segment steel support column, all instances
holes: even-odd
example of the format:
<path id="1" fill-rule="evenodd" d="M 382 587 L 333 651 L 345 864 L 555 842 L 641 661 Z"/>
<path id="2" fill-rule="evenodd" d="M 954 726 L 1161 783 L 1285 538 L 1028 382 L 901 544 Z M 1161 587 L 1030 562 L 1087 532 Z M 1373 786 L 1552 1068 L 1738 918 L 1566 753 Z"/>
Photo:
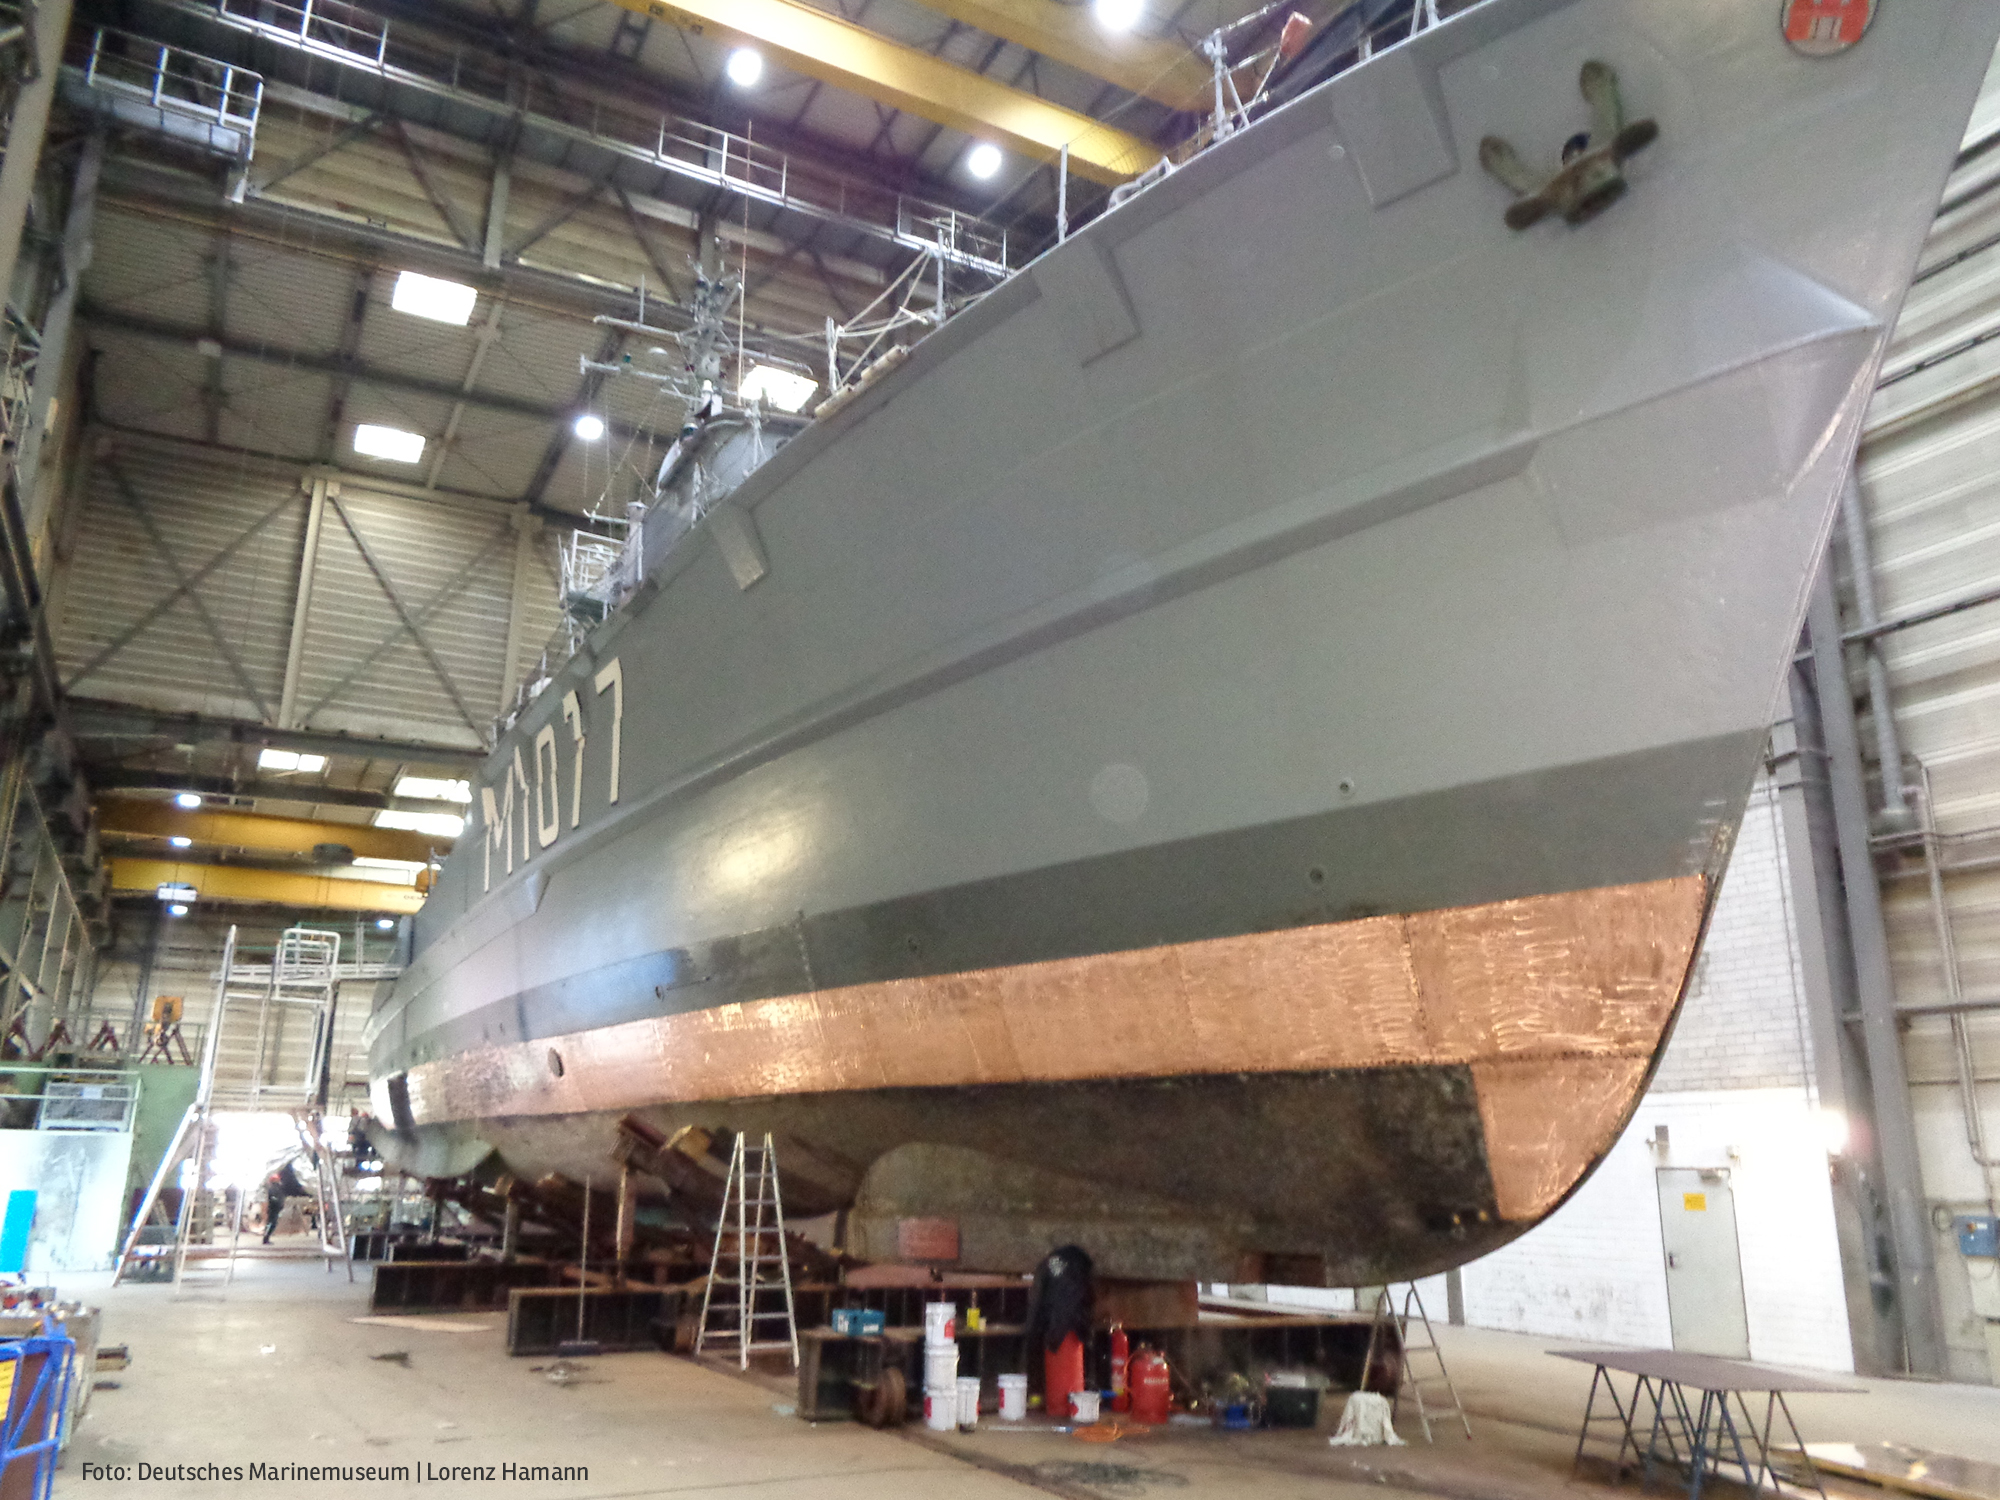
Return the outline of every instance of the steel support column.
<path id="1" fill-rule="evenodd" d="M 1874 628 L 1880 623 L 1875 600 L 1872 548 L 1857 478 L 1851 467 L 1842 494 L 1842 529 L 1851 565 L 1858 625 L 1867 634 L 1863 644 L 1870 717 L 1876 744 L 1880 787 L 1880 817 L 1885 828 L 1902 833 L 1915 826 L 1903 773 L 1900 739 L 1895 721 L 1886 665 Z"/>
<path id="2" fill-rule="evenodd" d="M 538 519 L 524 506 L 515 518 L 516 546 L 503 665 L 496 713 L 504 715 L 512 705 L 515 690 L 520 674 L 519 659 L 525 625 L 525 603 L 534 565 L 534 551 L 541 529 Z"/>
<path id="3" fill-rule="evenodd" d="M 1866 1062 L 1855 1034 L 1842 1020 L 1855 1008 L 1855 972 L 1844 901 L 1821 714 L 1809 659 L 1802 659 L 1790 672 L 1791 720 L 1773 727 L 1770 767 L 1779 802 L 1818 1108 L 1846 1122 L 1846 1142 L 1832 1157 L 1833 1203 L 1853 1359 L 1859 1374 L 1892 1375 L 1903 1367 L 1903 1337 L 1898 1300 L 1894 1297 L 1893 1259 Z"/>
<path id="4" fill-rule="evenodd" d="M 1870 844 L 1870 822 L 1852 697 L 1846 676 L 1839 617 L 1830 567 L 1823 567 L 1812 594 L 1808 622 L 1814 677 L 1828 761 L 1828 775 L 1875 1128 L 1895 1262 L 1894 1290 L 1901 1314 L 1908 1370 L 1919 1375 L 1942 1375 L 1946 1369 L 1946 1348 L 1920 1160 L 1894 1006 L 1894 994 L 1879 887 Z"/>
<path id="5" fill-rule="evenodd" d="M 322 474 L 310 478 L 310 497 L 306 528 L 297 575 L 294 612 L 291 627 L 277 723 L 282 728 L 294 728 L 300 680 L 312 601 L 313 587 L 329 482 Z"/>
<path id="6" fill-rule="evenodd" d="M 70 0 L 43 0 L 33 6 L 37 75 L 22 86 L 17 95 L 0 162 L 0 298 L 11 296 L 13 277 L 52 102 L 56 92 L 71 9 Z"/>
<path id="7" fill-rule="evenodd" d="M 91 234 L 96 212 L 97 187 L 104 157 L 104 134 L 95 131 L 85 142 L 74 173 L 60 252 L 60 285 L 43 318 L 40 346 L 30 398 L 29 415 L 17 465 L 17 486 L 25 512 L 25 530 L 32 546 L 51 509 L 38 476 L 48 423 L 64 375 L 68 344 L 83 275 L 92 254 Z"/>
<path id="8" fill-rule="evenodd" d="M 501 268 L 505 236 L 505 227 L 510 193 L 513 146 L 510 138 L 496 151 L 494 167 L 490 183 L 482 246 L 482 264 L 489 270 Z"/>

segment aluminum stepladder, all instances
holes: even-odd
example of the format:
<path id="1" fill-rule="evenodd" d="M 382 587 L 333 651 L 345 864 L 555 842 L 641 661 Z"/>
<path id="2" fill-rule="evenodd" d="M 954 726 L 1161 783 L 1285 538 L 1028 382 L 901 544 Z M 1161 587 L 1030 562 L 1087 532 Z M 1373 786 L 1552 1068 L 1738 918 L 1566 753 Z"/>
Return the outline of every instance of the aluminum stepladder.
<path id="1" fill-rule="evenodd" d="M 282 933 L 268 967 L 237 962 L 237 930 L 231 927 L 223 952 L 214 1006 L 204 1043 L 197 1092 L 140 1206 L 115 1268 L 114 1285 L 123 1280 L 136 1258 L 142 1234 L 174 1172 L 190 1157 L 194 1158 L 193 1187 L 184 1195 L 176 1224 L 173 1280 L 180 1287 L 191 1259 L 213 1258 L 189 1247 L 210 1245 L 211 1197 L 207 1189 L 219 1110 L 287 1111 L 313 1164 L 320 1201 L 320 1248 L 329 1269 L 336 1254 L 353 1270 L 338 1190 L 338 1168 L 322 1138 L 319 1110 L 325 1099 L 333 995 L 340 941 L 338 934 L 294 927 Z M 230 1217 L 224 1284 L 232 1283 L 246 1201 L 256 1186 L 239 1187 Z M 218 1086 L 219 1060 L 226 1045 L 233 1055 L 228 1085 Z"/>
<path id="2" fill-rule="evenodd" d="M 1367 1354 L 1363 1366 L 1363 1389 L 1374 1366 L 1376 1354 L 1385 1333 L 1393 1328 L 1400 1352 L 1395 1389 L 1384 1393 L 1395 1403 L 1406 1391 L 1414 1401 L 1426 1442 L 1434 1442 L 1430 1408 L 1425 1402 L 1424 1387 L 1441 1385 L 1448 1401 L 1436 1407 L 1440 1421 L 1448 1414 L 1456 1415 L 1468 1439 L 1472 1437 L 1469 1422 L 1448 1370 L 1415 1282 L 1407 1284 L 1400 1313 L 1395 1308 L 1393 1286 L 1384 1286 L 1378 1295 Z M 1419 1373 L 1412 1364 L 1420 1356 L 1435 1362 L 1435 1373 Z M 1420 1325 L 1424 1339 L 1415 1345 L 1410 1340 L 1410 1329 Z"/>
<path id="3" fill-rule="evenodd" d="M 340 1167 L 336 1152 L 325 1142 L 321 1115 L 315 1110 L 293 1110 L 292 1117 L 302 1147 L 311 1160 L 315 1178 L 320 1246 L 329 1274 L 336 1256 L 345 1263 L 350 1284 L 355 1279 L 351 1251 L 351 1242 L 345 1227 L 344 1209 L 339 1188 Z"/>
<path id="4" fill-rule="evenodd" d="M 799 1361 L 795 1311 L 773 1137 L 766 1132 L 760 1146 L 750 1146 L 742 1134 L 737 1134 L 704 1297 L 694 1353 L 702 1355 L 710 1343 L 733 1347 L 740 1368 L 747 1368 L 752 1353 L 786 1351 L 797 1369 Z M 734 1327 L 717 1327 L 714 1320 L 732 1310 L 715 1296 L 718 1286 L 735 1288 Z M 758 1327 L 783 1320 L 784 1337 L 759 1339 Z M 782 1292 L 782 1307 L 760 1305 Z"/>
<path id="5" fill-rule="evenodd" d="M 195 1099 L 187 1109 L 136 1212 L 114 1270 L 113 1286 L 122 1282 L 137 1259 L 140 1238 L 173 1175 L 191 1155 L 194 1167 L 189 1188 L 183 1193 L 175 1224 L 172 1278 L 177 1289 L 182 1283 L 190 1244 L 197 1240 L 197 1215 L 209 1213 L 207 1183 L 215 1141 L 212 1100 L 220 1025 L 233 959 L 236 933 L 232 926 L 225 946 L 221 979 L 203 1053 Z M 233 1227 L 240 1232 L 241 1196 L 239 1191 Z M 228 1273 L 232 1276 L 236 1236 L 232 1234 Z M 198 1237 L 206 1243 L 206 1232 Z"/>

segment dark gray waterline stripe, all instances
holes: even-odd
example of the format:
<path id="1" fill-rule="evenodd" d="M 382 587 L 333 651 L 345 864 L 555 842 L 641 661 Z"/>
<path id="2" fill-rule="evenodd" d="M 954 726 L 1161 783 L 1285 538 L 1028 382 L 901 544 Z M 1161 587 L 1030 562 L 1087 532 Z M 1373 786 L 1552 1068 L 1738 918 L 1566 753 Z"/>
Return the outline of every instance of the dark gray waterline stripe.
<path id="1" fill-rule="evenodd" d="M 1006 967 L 1382 915 L 1399 915 L 1695 874 L 1716 875 L 1713 807 L 1720 796 L 1739 804 L 1760 762 L 1764 733 L 1740 733 L 1245 830 L 1237 830 L 864 906 L 619 961 L 499 998 L 429 1026 L 415 1005 L 394 1018 L 415 1024 L 382 1050 L 377 1075 L 482 1046 L 508 1044 L 816 990 Z"/>

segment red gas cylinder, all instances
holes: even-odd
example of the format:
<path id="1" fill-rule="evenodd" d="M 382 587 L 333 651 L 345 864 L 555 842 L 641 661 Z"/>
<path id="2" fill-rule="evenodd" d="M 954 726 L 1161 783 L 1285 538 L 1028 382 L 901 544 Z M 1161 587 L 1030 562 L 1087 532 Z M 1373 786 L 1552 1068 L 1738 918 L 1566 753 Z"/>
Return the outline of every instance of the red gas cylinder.
<path id="1" fill-rule="evenodd" d="M 1164 1355 L 1143 1345 L 1130 1359 L 1131 1411 L 1136 1421 L 1154 1425 L 1163 1425 L 1169 1421 L 1171 1398 L 1169 1367 Z"/>
<path id="2" fill-rule="evenodd" d="M 1110 1333 L 1110 1384 L 1112 1393 L 1111 1410 L 1124 1413 L 1130 1409 L 1131 1401 L 1128 1373 L 1130 1348 L 1128 1337 L 1121 1325 L 1114 1324 Z"/>
<path id="3" fill-rule="evenodd" d="M 1070 1394 L 1084 1388 L 1083 1367 L 1083 1346 L 1076 1334 L 1070 1332 L 1056 1349 L 1045 1351 L 1045 1413 L 1055 1421 L 1068 1421 L 1071 1415 Z"/>

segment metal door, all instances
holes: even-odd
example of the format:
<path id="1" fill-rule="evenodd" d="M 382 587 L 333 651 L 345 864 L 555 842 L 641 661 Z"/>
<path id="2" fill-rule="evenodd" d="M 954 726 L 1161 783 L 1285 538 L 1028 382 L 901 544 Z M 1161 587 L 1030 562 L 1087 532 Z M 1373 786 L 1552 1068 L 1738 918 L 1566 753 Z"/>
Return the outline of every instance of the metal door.
<path id="1" fill-rule="evenodd" d="M 1733 1196 L 1726 1170 L 1667 1168 L 1658 1170 L 1657 1177 L 1673 1348 L 1746 1360 L 1750 1353 Z"/>

